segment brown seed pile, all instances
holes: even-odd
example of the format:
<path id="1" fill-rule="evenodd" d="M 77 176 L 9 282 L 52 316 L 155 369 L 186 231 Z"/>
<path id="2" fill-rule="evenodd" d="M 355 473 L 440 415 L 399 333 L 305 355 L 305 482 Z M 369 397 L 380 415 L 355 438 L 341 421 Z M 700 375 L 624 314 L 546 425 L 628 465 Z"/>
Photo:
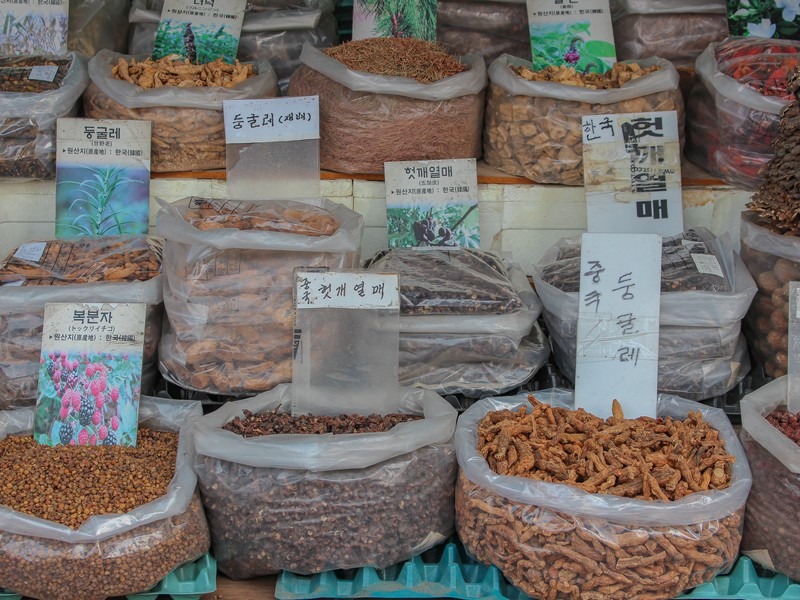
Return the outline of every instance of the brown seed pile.
<path id="1" fill-rule="evenodd" d="M 730 486 L 733 456 L 727 453 L 718 431 L 706 423 L 699 412 L 690 412 L 687 419 L 683 421 L 669 417 L 625 419 L 616 400 L 614 416 L 604 420 L 583 410 L 570 410 L 541 403 L 532 395 L 528 397 L 534 408 L 529 414 L 523 406 L 515 412 L 505 410 L 489 413 L 479 425 L 478 451 L 484 456 L 492 470 L 501 475 L 515 475 L 543 481 L 570 484 L 591 493 L 601 493 L 648 500 L 676 500 L 695 492 L 724 489 Z"/>
<path id="2" fill-rule="evenodd" d="M 586 88 L 603 90 L 620 88 L 627 83 L 645 75 L 659 70 L 660 66 L 643 67 L 636 63 L 620 63 L 615 64 L 612 69 L 603 74 L 597 73 L 580 73 L 574 67 L 558 66 L 549 66 L 545 69 L 536 71 L 524 66 L 512 67 L 513 71 L 519 76 L 529 81 L 546 81 Z"/>
<path id="3" fill-rule="evenodd" d="M 289 413 L 280 413 L 275 410 L 259 414 L 255 414 L 248 410 L 243 411 L 245 418 L 236 417 L 222 428 L 247 438 L 279 434 L 339 434 L 384 432 L 390 430 L 397 424 L 421 419 L 421 416 L 395 413 L 385 415 L 373 414 L 367 415 L 345 414 L 334 416 L 301 415 L 293 416 Z"/>
<path id="4" fill-rule="evenodd" d="M 233 88 L 255 74 L 253 64 L 242 64 L 238 60 L 233 64 L 226 63 L 220 58 L 211 63 L 196 65 L 185 59 L 170 55 L 155 61 L 149 57 L 143 61 L 138 61 L 134 58 L 130 59 L 120 58 L 118 64 L 112 67 L 112 73 L 115 79 L 126 81 L 145 89 L 152 89 L 166 86 L 181 87 L 216 87 Z"/>
<path id="5" fill-rule="evenodd" d="M 421 83 L 432 83 L 465 71 L 467 67 L 437 44 L 414 38 L 369 38 L 345 43 L 325 50 L 326 54 L 342 63 L 350 69 L 374 74 L 412 78 Z"/>
<path id="6" fill-rule="evenodd" d="M 137 447 L 107 446 L 92 447 L 57 446 L 51 447 L 39 445 L 31 436 L 9 436 L 0 442 L 0 471 L 5 474 L 0 486 L 0 503 L 15 510 L 76 529 L 91 516 L 105 514 L 124 513 L 164 495 L 175 471 L 178 439 L 178 434 L 141 429 L 138 434 Z"/>

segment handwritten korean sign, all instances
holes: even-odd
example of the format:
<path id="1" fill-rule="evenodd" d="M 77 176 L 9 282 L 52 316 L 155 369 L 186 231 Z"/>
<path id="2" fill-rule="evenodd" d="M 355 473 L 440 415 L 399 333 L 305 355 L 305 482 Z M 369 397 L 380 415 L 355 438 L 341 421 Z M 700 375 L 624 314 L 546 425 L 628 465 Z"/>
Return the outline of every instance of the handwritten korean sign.
<path id="1" fill-rule="evenodd" d="M 366 309 L 399 309 L 399 290 L 398 275 L 391 274 L 313 272 L 297 273 L 295 280 L 296 309 L 321 308 Z"/>
<path id="2" fill-rule="evenodd" d="M 576 406 L 604 418 L 611 415 L 612 399 L 618 399 L 627 417 L 656 416 L 660 301 L 661 241 L 659 236 L 647 234 L 589 234 L 582 236 L 581 273 L 577 335 L 576 379 L 575 384 Z"/>
<path id="3" fill-rule="evenodd" d="M 679 136 L 676 112 L 663 112 L 584 116 L 582 121 L 583 135 L 584 178 L 587 203 L 588 231 L 600 233 L 657 233 L 663 235 L 674 235 L 683 231 Z"/>
<path id="4" fill-rule="evenodd" d="M 256 100 L 232 100 L 223 102 L 226 143 L 231 144 L 260 143 L 319 139 L 319 104 L 317 95 L 307 97 L 292 97 Z"/>

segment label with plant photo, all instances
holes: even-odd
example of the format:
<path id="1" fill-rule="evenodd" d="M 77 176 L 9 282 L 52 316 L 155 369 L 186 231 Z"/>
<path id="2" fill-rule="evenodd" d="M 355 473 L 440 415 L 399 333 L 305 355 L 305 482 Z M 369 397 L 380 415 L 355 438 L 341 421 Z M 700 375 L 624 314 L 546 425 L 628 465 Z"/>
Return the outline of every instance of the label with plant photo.
<path id="1" fill-rule="evenodd" d="M 800 39 L 800 0 L 727 0 L 727 11 L 730 36 L 745 36 L 769 38 L 791 39 L 796 40 Z"/>
<path id="2" fill-rule="evenodd" d="M 603 73 L 611 69 L 616 62 L 616 51 L 614 43 L 611 14 L 608 0 L 527 0 L 528 13 L 534 70 L 542 70 L 549 66 L 570 66 L 583 73 L 592 72 Z"/>
<path id="3" fill-rule="evenodd" d="M 49 303 L 45 305 L 37 401 L 34 424 L 34 436 L 38 443 L 45 445 L 113 445 L 136 446 L 146 308 L 146 304 Z"/>
<path id="4" fill-rule="evenodd" d="M 131 235 L 148 233 L 149 221 L 151 127 L 150 121 L 76 119 L 62 118 L 57 121 L 56 197 L 56 236 L 60 238 L 82 236 Z"/>
<path id="5" fill-rule="evenodd" d="M 236 58 L 244 15 L 248 4 L 247 0 L 164 0 L 160 21 L 156 34 L 152 56 L 154 60 L 171 55 L 177 55 L 187 58 L 192 64 L 205 64 L 221 58 L 225 63 L 233 63 Z"/>
<path id="6" fill-rule="evenodd" d="M 385 163 L 385 178 L 387 194 L 387 223 L 389 247 L 452 246 L 480 248 L 477 171 L 475 159 L 440 160 L 389 162 Z"/>
<path id="7" fill-rule="evenodd" d="M 436 0 L 353 0 L 353 11 L 352 39 L 356 40 L 374 37 L 416 38 L 432 42 L 436 42 Z"/>
<path id="8" fill-rule="evenodd" d="M 41 54 L 62 55 L 67 53 L 68 27 L 68 0 L 0 0 L 0 56 L 20 56 Z"/>

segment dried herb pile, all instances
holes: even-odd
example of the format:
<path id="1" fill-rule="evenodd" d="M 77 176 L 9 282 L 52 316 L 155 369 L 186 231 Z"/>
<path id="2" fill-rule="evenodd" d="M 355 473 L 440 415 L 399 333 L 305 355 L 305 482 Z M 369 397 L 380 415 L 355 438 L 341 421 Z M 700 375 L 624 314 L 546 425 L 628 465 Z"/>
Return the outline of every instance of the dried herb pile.
<path id="1" fill-rule="evenodd" d="M 660 69 L 659 66 L 643 67 L 636 63 L 621 63 L 617 62 L 610 71 L 602 74 L 596 73 L 581 73 L 572 67 L 560 66 L 549 66 L 542 70 L 535 71 L 524 66 L 512 67 L 513 71 L 519 76 L 529 81 L 543 81 L 559 83 L 572 86 L 603 90 L 619 88 L 631 81 Z"/>
<path id="2" fill-rule="evenodd" d="M 196 65 L 185 59 L 170 55 L 155 61 L 150 57 L 143 61 L 120 59 L 117 65 L 112 67 L 112 75 L 117 79 L 126 81 L 145 89 L 152 89 L 166 86 L 181 87 L 215 87 L 232 88 L 255 75 L 253 64 L 242 64 L 238 60 L 233 64 L 224 63 L 221 58 L 211 63 Z"/>
<path id="3" fill-rule="evenodd" d="M 243 411 L 245 418 L 236 417 L 222 428 L 247 438 L 278 434 L 338 434 L 384 432 L 390 430 L 397 424 L 421 419 L 421 416 L 395 413 L 386 415 L 372 414 L 367 416 L 351 414 L 344 414 L 336 416 L 292 415 L 288 413 L 279 413 L 275 410 L 257 415 L 248 410 Z"/>
<path id="4" fill-rule="evenodd" d="M 529 414 L 523 406 L 515 412 L 506 410 L 489 413 L 479 425 L 478 450 L 497 474 L 521 476 L 544 481 L 570 484 L 592 493 L 601 493 L 648 500 L 676 500 L 695 492 L 724 489 L 730 485 L 733 456 L 727 453 L 718 431 L 706 423 L 699 412 L 690 412 L 687 419 L 683 421 L 669 417 L 625 419 L 618 402 L 614 401 L 614 416 L 604 420 L 585 411 L 552 407 L 529 395 L 533 408 Z"/>
<path id="5" fill-rule="evenodd" d="M 421 83 L 432 83 L 467 70 L 467 67 L 437 44 L 414 38 L 368 38 L 335 46 L 324 51 L 328 55 L 342 63 L 350 69 L 374 74 L 412 78 Z"/>

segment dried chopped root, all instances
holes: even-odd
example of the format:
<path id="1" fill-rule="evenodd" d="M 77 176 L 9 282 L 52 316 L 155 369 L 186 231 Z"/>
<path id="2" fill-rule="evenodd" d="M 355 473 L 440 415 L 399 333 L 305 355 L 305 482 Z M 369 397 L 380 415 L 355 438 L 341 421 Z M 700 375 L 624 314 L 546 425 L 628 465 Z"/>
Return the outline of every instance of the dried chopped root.
<path id="1" fill-rule="evenodd" d="M 614 89 L 619 88 L 631 81 L 660 69 L 660 66 L 643 67 L 636 63 L 616 63 L 611 70 L 603 74 L 595 73 L 580 73 L 574 67 L 558 66 L 549 66 L 543 70 L 534 71 L 524 66 L 512 67 L 513 71 L 519 76 L 529 81 L 547 81 L 591 89 Z"/>
<path id="2" fill-rule="evenodd" d="M 116 79 L 123 80 L 145 89 L 151 89 L 165 86 L 184 87 L 217 87 L 232 88 L 255 74 L 253 64 L 242 64 L 237 60 L 233 65 L 223 62 L 221 58 L 213 62 L 200 65 L 191 64 L 188 59 L 182 59 L 172 55 L 154 61 L 150 58 L 143 61 L 120 59 L 117 65 L 112 67 L 112 73 Z"/>

